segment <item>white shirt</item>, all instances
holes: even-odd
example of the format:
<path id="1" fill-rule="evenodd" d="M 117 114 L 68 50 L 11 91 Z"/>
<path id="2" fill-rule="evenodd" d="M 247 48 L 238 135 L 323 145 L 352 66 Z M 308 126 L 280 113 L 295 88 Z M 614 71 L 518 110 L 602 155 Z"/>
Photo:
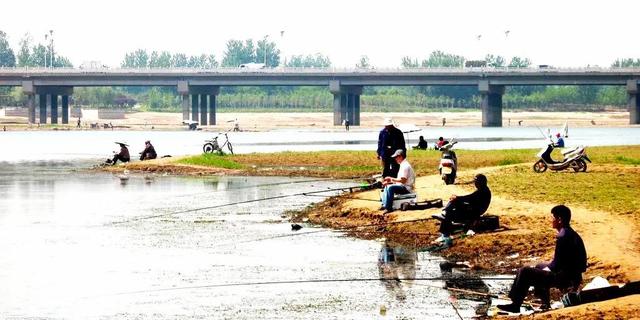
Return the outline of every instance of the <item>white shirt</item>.
<path id="1" fill-rule="evenodd" d="M 407 179 L 404 185 L 410 193 L 414 193 L 415 183 L 415 173 L 413 169 L 409 163 L 405 158 L 400 164 L 400 167 L 398 173 L 397 179 L 405 178 Z M 399 182 L 398 182 L 397 184 L 403 184 Z"/>

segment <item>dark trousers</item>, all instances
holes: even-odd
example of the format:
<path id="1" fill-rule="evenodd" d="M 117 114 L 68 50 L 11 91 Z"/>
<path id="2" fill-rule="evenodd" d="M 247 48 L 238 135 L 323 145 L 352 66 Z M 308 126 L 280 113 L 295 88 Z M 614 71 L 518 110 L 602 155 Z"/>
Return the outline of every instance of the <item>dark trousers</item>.
<path id="1" fill-rule="evenodd" d="M 550 300 L 549 292 L 551 287 L 558 285 L 555 274 L 550 271 L 543 270 L 546 266 L 546 264 L 540 264 L 533 267 L 524 267 L 519 270 L 510 291 L 509 296 L 514 304 L 521 305 L 528 292 L 529 288 L 533 285 L 535 295 L 541 299 L 543 304 L 549 304 Z"/>
<path id="2" fill-rule="evenodd" d="M 446 212 L 445 219 L 441 221 L 440 228 L 440 232 L 445 236 L 449 236 L 454 228 L 453 223 L 456 222 L 463 223 L 467 225 L 476 220 L 479 216 L 474 213 L 474 209 L 469 203 L 460 201 L 454 201 L 449 202 L 443 210 Z"/>
<path id="3" fill-rule="evenodd" d="M 382 174 L 383 178 L 388 176 L 393 178 L 397 177 L 399 170 L 400 165 L 394 159 L 386 156 L 382 159 L 383 163 L 383 170 Z"/>
<path id="4" fill-rule="evenodd" d="M 116 154 L 112 160 L 112 165 L 115 165 L 118 160 L 119 160 L 124 163 L 127 162 L 131 161 L 130 160 L 129 158 L 125 158 L 121 156 L 118 154 Z"/>

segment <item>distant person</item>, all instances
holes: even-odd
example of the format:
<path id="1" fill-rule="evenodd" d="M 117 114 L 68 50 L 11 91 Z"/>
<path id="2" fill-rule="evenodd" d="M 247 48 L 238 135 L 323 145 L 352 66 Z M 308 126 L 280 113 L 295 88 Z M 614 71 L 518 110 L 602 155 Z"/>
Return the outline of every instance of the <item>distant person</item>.
<path id="1" fill-rule="evenodd" d="M 450 235 L 453 230 L 453 222 L 460 222 L 469 225 L 478 219 L 481 215 L 485 213 L 489 206 L 491 201 L 491 192 L 487 184 L 487 178 L 482 174 L 477 174 L 474 178 L 475 191 L 469 195 L 461 196 L 452 195 L 442 213 L 431 216 L 441 221 L 440 226 L 441 236 L 436 241 L 451 245 L 452 241 Z"/>
<path id="2" fill-rule="evenodd" d="M 3 131 L 7 131 L 6 126 L 3 126 Z"/>
<path id="3" fill-rule="evenodd" d="M 442 126 L 445 126 L 446 124 L 446 119 L 444 116 L 442 119 Z"/>
<path id="4" fill-rule="evenodd" d="M 78 117 L 77 124 L 77 128 L 81 128 L 81 119 L 82 118 Z"/>
<path id="5" fill-rule="evenodd" d="M 234 132 L 238 132 L 240 131 L 239 122 L 237 118 L 235 118 L 234 122 L 234 126 L 233 130 Z"/>
<path id="6" fill-rule="evenodd" d="M 556 137 L 556 141 L 553 145 L 554 147 L 559 148 L 564 148 L 565 145 L 564 140 L 559 132 L 558 134 L 557 132 Z"/>
<path id="7" fill-rule="evenodd" d="M 524 120 L 519 120 L 518 122 L 518 126 L 521 126 L 523 121 Z"/>
<path id="8" fill-rule="evenodd" d="M 596 125 L 596 122 L 593 120 L 590 121 L 592 125 Z"/>
<path id="9" fill-rule="evenodd" d="M 436 151 L 437 150 L 440 150 L 446 143 L 446 142 L 442 136 L 440 137 L 439 137 L 434 147 Z"/>
<path id="10" fill-rule="evenodd" d="M 428 148 L 428 144 L 426 140 L 425 140 L 423 136 L 420 136 L 419 139 L 418 145 L 414 146 L 413 149 L 424 150 L 425 150 Z"/>
<path id="11" fill-rule="evenodd" d="M 553 217 L 552 227 L 557 230 L 555 250 L 553 260 L 549 263 L 541 263 L 533 267 L 524 267 L 519 270 L 509 293 L 512 303 L 496 306 L 502 310 L 515 313 L 520 313 L 520 307 L 531 286 L 535 287 L 534 292 L 542 301 L 542 309 L 549 309 L 550 305 L 549 291 L 551 287 L 562 288 L 576 288 L 582 283 L 582 273 L 586 271 L 587 265 L 587 255 L 583 241 L 579 234 L 570 227 L 571 213 L 569 208 L 563 205 L 557 205 L 550 210 Z"/>
<path id="12" fill-rule="evenodd" d="M 345 130 L 348 131 L 349 131 L 350 121 L 347 119 L 344 120 Z"/>
<path id="13" fill-rule="evenodd" d="M 119 159 L 123 163 L 129 162 L 130 160 L 130 156 L 129 151 L 127 147 L 128 145 L 123 143 L 117 142 L 115 143 L 120 145 L 120 152 L 114 155 L 113 159 L 111 161 L 111 165 L 115 165 Z"/>
<path id="14" fill-rule="evenodd" d="M 508 125 L 509 127 L 511 123 L 511 119 L 509 118 L 508 118 Z"/>
<path id="15" fill-rule="evenodd" d="M 140 157 L 140 161 L 155 159 L 157 158 L 157 154 L 152 144 L 148 141 L 149 140 L 145 141 L 145 149 L 141 152 Z"/>
<path id="16" fill-rule="evenodd" d="M 413 193 L 415 189 L 415 173 L 409 162 L 406 159 L 406 151 L 402 149 L 397 149 L 391 156 L 399 166 L 397 177 L 395 178 L 389 176 L 384 178 L 382 184 L 384 188 L 382 195 L 382 205 L 381 209 L 385 210 L 385 213 L 389 213 L 393 211 L 393 200 L 395 194 L 404 194 Z"/>
<path id="17" fill-rule="evenodd" d="M 111 129 L 112 131 L 114 128 L 114 127 L 112 123 L 110 121 L 109 126 Z"/>
<path id="18" fill-rule="evenodd" d="M 395 127 L 392 118 L 385 118 L 383 122 L 384 128 L 380 131 L 379 135 L 377 153 L 377 159 L 381 160 L 383 168 L 382 175 L 384 177 L 393 177 L 397 176 L 400 166 L 391 156 L 396 150 L 401 149 L 406 152 L 406 147 L 403 133 Z"/>

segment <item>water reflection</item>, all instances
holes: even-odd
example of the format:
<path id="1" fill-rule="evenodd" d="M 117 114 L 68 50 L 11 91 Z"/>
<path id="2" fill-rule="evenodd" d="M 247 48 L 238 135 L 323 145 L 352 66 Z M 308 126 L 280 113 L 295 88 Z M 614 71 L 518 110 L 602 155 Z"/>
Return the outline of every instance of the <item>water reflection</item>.
<path id="1" fill-rule="evenodd" d="M 406 300 L 406 294 L 405 290 L 412 286 L 412 281 L 402 281 L 398 279 L 414 279 L 416 276 L 416 267 L 417 253 L 415 249 L 399 245 L 385 239 L 380 250 L 378 260 L 378 268 L 380 279 L 385 279 L 388 281 L 382 281 L 382 284 L 390 295 L 400 302 Z"/>
<path id="2" fill-rule="evenodd" d="M 481 302 L 475 309 L 477 315 L 486 315 L 489 307 L 491 303 L 491 299 L 489 295 L 490 289 L 483 279 L 477 274 L 469 272 L 467 264 L 459 263 L 444 262 L 440 264 L 443 279 L 446 277 L 445 286 L 450 292 L 452 296 L 459 300 L 467 300 Z"/>

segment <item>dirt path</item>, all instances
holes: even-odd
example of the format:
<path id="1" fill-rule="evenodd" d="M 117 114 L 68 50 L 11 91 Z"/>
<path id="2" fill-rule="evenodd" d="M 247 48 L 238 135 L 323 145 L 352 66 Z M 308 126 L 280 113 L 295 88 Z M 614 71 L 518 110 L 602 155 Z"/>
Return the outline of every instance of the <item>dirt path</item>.
<path id="1" fill-rule="evenodd" d="M 593 210 L 581 207 L 571 206 L 572 212 L 572 225 L 582 236 L 591 261 L 596 260 L 617 270 L 622 278 L 634 280 L 640 280 L 640 253 L 637 245 L 640 241 L 638 226 L 625 217 L 606 212 Z M 514 230 L 506 231 L 505 235 L 514 234 L 531 235 L 539 232 L 541 227 L 552 231 L 550 227 L 549 211 L 557 203 L 541 203 L 510 199 L 494 195 L 488 213 L 498 215 L 503 223 L 507 222 Z M 417 178 L 416 187 L 419 199 L 430 199 L 441 198 L 446 201 L 453 194 L 468 194 L 472 188 L 463 189 L 460 185 L 444 185 L 438 175 Z M 357 197 L 369 200 L 348 200 L 343 207 L 350 209 L 363 209 L 375 211 L 379 208 L 379 203 L 370 200 L 379 198 L 379 190 L 360 193 Z M 426 218 L 439 211 L 432 209 L 415 211 L 396 211 L 390 215 L 390 219 L 396 221 L 421 219 Z M 505 167 L 490 167 L 462 173 L 457 183 L 464 182 L 477 173 L 485 173 Z M 525 221 L 518 222 L 523 216 L 530 218 Z"/>

